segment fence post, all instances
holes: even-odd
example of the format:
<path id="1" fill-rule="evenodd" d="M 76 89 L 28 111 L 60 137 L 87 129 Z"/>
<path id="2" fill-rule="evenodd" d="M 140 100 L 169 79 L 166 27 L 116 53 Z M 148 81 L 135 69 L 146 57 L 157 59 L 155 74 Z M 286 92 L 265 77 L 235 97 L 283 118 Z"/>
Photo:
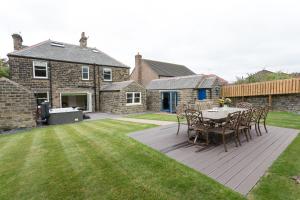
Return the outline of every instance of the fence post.
<path id="1" fill-rule="evenodd" d="M 268 99 L 269 107 L 272 108 L 272 95 L 270 94 Z"/>

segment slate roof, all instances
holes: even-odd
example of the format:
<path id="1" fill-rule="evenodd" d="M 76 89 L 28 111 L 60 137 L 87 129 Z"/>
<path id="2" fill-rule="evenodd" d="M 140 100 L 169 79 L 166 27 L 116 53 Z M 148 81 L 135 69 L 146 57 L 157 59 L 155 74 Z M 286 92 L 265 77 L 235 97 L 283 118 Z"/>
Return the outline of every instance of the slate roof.
<path id="1" fill-rule="evenodd" d="M 119 91 L 125 88 L 130 85 L 130 84 L 134 82 L 134 80 L 130 80 L 128 81 L 116 82 L 110 83 L 107 85 L 102 86 L 100 89 L 100 91 Z"/>
<path id="2" fill-rule="evenodd" d="M 192 75 L 190 76 L 185 76 L 169 78 L 157 79 L 151 81 L 146 87 L 146 89 L 153 90 L 165 90 L 184 89 L 189 89 L 208 88 L 212 88 L 212 87 L 215 82 L 217 78 L 217 77 L 208 76 L 204 75 Z"/>
<path id="3" fill-rule="evenodd" d="M 9 53 L 8 56 L 15 56 L 35 58 L 40 59 L 44 59 L 60 61 L 66 61 L 78 63 L 91 64 L 104 65 L 109 66 L 122 67 L 129 68 L 129 67 L 113 58 L 98 49 L 94 48 L 86 47 L 88 48 L 83 48 L 77 45 L 70 44 L 49 40 L 45 41 L 32 46 L 27 47 L 23 49 Z M 58 46 L 54 46 L 55 43 L 64 45 L 62 47 Z"/>
<path id="4" fill-rule="evenodd" d="M 142 59 L 142 61 L 149 65 L 151 68 L 153 70 L 160 76 L 174 77 L 179 76 L 195 75 L 195 73 L 185 66 L 183 65 L 174 64 L 170 63 L 163 62 L 150 60 L 146 59 Z"/>

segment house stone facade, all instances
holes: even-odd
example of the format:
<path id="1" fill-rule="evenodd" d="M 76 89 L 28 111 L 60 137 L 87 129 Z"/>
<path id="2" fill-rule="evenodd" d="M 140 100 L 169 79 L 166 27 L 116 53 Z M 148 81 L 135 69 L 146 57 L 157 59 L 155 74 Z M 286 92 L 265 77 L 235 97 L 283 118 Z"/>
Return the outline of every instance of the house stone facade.
<path id="1" fill-rule="evenodd" d="M 35 98 L 32 92 L 24 87 L 12 81 L 2 77 L 0 80 L 0 132 L 3 131 L 18 128 L 27 128 L 36 126 L 35 113 L 36 107 L 36 103 Z"/>
<path id="2" fill-rule="evenodd" d="M 100 108 L 101 112 L 114 113 L 120 114 L 131 113 L 145 112 L 146 110 L 146 89 L 135 81 L 125 81 L 121 83 L 114 83 L 110 85 L 104 86 L 101 88 L 100 101 L 101 103 Z M 139 93 L 139 102 L 136 103 L 132 102 L 128 102 L 128 98 L 127 97 L 128 93 L 132 94 L 133 93 Z"/>
<path id="3" fill-rule="evenodd" d="M 13 35 L 15 47 L 19 47 L 13 52 L 8 54 L 12 80 L 18 83 L 34 93 L 38 104 L 41 99 L 41 101 L 48 100 L 52 108 L 71 107 L 79 107 L 88 112 L 108 110 L 107 108 L 112 101 L 105 98 L 106 102 L 101 102 L 100 87 L 108 86 L 116 82 L 121 82 L 129 80 L 129 67 L 111 57 L 97 49 L 87 47 L 87 38 L 83 32 L 80 41 L 80 45 L 74 45 L 48 40 L 32 46 L 26 47 L 22 46 L 22 37 Z M 143 92 L 142 87 L 140 92 Z"/>
<path id="4" fill-rule="evenodd" d="M 92 108 L 92 112 L 100 110 L 100 85 L 109 84 L 113 82 L 126 81 L 129 77 L 129 68 L 122 68 L 103 66 L 99 66 L 93 65 L 59 61 L 55 61 L 43 59 L 38 59 L 21 57 L 9 56 L 9 63 L 11 71 L 11 80 L 12 80 L 22 85 L 34 93 L 47 93 L 49 102 L 53 108 L 61 108 L 61 94 L 85 94 L 83 93 L 91 94 Z M 47 62 L 48 78 L 46 79 L 33 78 L 33 62 L 37 60 Z M 103 81 L 102 75 L 103 68 L 109 68 L 112 72 L 112 81 Z M 82 80 L 82 66 L 89 66 L 89 80 Z"/>

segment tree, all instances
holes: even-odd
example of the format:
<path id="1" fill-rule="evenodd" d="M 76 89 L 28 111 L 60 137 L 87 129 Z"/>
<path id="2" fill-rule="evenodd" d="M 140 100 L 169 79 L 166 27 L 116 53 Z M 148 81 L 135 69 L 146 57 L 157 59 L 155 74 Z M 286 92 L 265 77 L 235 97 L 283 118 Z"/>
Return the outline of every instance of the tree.
<path id="1" fill-rule="evenodd" d="M 292 77 L 290 74 L 284 73 L 280 71 L 276 72 L 272 72 L 267 70 L 261 70 L 261 71 L 254 73 L 249 73 L 246 78 L 240 77 L 236 77 L 237 80 L 236 80 L 235 84 L 252 83 L 257 82 L 261 82 L 275 80 L 288 79 Z"/>
<path id="2" fill-rule="evenodd" d="M 8 79 L 9 75 L 9 67 L 6 59 L 0 59 L 0 77 L 7 77 Z"/>

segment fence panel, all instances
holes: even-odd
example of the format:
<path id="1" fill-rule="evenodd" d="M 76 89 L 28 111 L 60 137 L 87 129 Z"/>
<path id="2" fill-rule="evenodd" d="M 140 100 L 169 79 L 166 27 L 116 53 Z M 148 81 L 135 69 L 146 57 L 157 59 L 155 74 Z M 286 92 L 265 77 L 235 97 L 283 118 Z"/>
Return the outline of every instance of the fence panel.
<path id="1" fill-rule="evenodd" d="M 223 97 L 232 97 L 253 96 L 269 95 L 278 94 L 285 94 L 300 93 L 300 78 L 292 78 L 294 79 L 289 79 L 272 81 L 253 83 L 245 84 L 231 85 L 227 85 L 222 87 L 221 93 Z"/>

